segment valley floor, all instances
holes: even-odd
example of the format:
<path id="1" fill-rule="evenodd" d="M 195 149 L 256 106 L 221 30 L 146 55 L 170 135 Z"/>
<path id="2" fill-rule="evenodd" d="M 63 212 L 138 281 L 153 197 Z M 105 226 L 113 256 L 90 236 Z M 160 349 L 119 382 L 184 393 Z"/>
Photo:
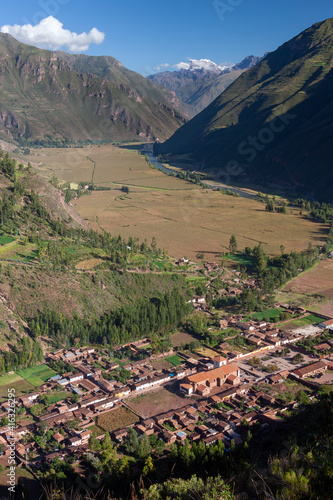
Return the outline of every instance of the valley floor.
<path id="1" fill-rule="evenodd" d="M 145 237 L 149 244 L 154 236 L 159 247 L 167 249 L 171 256 L 178 258 L 184 255 L 194 260 L 201 251 L 208 257 L 214 258 L 228 247 L 231 234 L 236 236 L 239 248 L 256 245 L 261 241 L 266 252 L 275 255 L 280 254 L 280 245 L 283 244 L 287 252 L 305 250 L 310 242 L 315 245 L 324 243 L 326 230 L 324 225 L 314 223 L 300 214 L 296 209 L 288 208 L 288 214 L 269 213 L 265 209 L 265 203 L 255 200 L 222 194 L 165 174 L 149 167 L 142 156 L 138 155 L 136 150 L 110 145 L 100 145 L 81 148 L 33 150 L 32 156 L 24 157 L 25 161 L 30 160 L 39 173 L 48 178 L 55 177 L 73 183 L 93 181 L 95 186 L 110 189 L 103 191 L 93 191 L 91 195 L 82 197 L 73 201 L 76 212 L 94 229 L 103 229 L 126 238 L 130 236 L 138 237 L 142 241 Z M 129 189 L 128 193 L 120 191 L 123 185 Z"/>

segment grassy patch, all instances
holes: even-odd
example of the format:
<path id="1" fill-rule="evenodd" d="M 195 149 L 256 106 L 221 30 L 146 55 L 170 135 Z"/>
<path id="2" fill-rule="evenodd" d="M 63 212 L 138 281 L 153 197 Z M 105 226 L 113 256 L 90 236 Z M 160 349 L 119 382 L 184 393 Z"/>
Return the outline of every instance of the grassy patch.
<path id="1" fill-rule="evenodd" d="M 207 279 L 206 277 L 202 276 L 187 276 L 186 279 L 187 282 L 190 283 L 194 283 L 198 282 L 201 283 L 206 281 Z"/>
<path id="2" fill-rule="evenodd" d="M 7 236 L 0 236 L 0 245 L 5 245 L 14 241 L 15 241 L 14 238 Z"/>
<path id="3" fill-rule="evenodd" d="M 261 320 L 269 321 L 273 321 L 280 318 L 279 317 L 280 313 L 284 310 L 280 308 L 273 308 L 265 311 L 259 312 L 254 313 L 250 315 L 250 319 L 254 319 L 258 321 L 263 321 Z"/>
<path id="4" fill-rule="evenodd" d="M 214 351 L 211 349 L 203 347 L 201 347 L 196 350 L 196 351 L 198 354 L 206 357 L 210 357 L 213 358 L 217 356 L 219 354 L 215 351 Z"/>
<path id="5" fill-rule="evenodd" d="M 247 255 L 243 253 L 237 253 L 235 254 L 229 254 L 227 255 L 227 259 L 243 265 L 250 268 L 254 266 L 254 260 L 252 256 Z"/>
<path id="6" fill-rule="evenodd" d="M 53 404 L 66 399 L 69 397 L 69 393 L 65 391 L 62 392 L 48 397 L 49 403 L 52 404 Z"/>
<path id="7" fill-rule="evenodd" d="M 166 359 L 168 362 L 175 366 L 178 366 L 184 362 L 184 360 L 177 355 L 174 355 L 167 358 Z"/>

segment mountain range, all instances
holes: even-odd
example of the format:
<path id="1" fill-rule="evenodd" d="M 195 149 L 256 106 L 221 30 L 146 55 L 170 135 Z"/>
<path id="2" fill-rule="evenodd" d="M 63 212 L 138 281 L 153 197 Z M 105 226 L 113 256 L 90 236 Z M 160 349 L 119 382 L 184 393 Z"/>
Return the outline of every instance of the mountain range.
<path id="1" fill-rule="evenodd" d="M 224 65 L 218 65 L 211 61 L 205 59 L 199 60 L 190 60 L 188 64 L 183 68 L 178 71 L 168 71 L 156 73 L 147 77 L 151 81 L 155 84 L 163 86 L 174 92 L 182 104 L 187 115 L 190 119 L 204 109 L 246 70 L 252 67 L 263 58 L 254 56 L 248 56 L 239 63 L 228 67 Z"/>
<path id="2" fill-rule="evenodd" d="M 141 75 L 127 69 L 118 61 L 111 57 L 94 57 L 83 55 L 71 55 L 64 52 L 44 50 L 20 43 L 10 35 L 0 33 L 0 139 L 19 141 L 26 140 L 37 141 L 41 139 L 84 140 L 122 140 L 141 139 L 145 140 L 166 139 L 187 119 L 176 108 L 179 104 L 177 97 L 166 89 L 162 91 Z"/>
<path id="3" fill-rule="evenodd" d="M 270 53 L 256 65 L 245 72 L 205 109 L 182 127 L 164 144 L 158 144 L 155 149 L 157 154 L 187 155 L 202 163 L 204 169 L 208 170 L 225 179 L 226 172 L 237 180 L 237 175 L 260 184 L 267 183 L 290 188 L 322 200 L 331 200 L 333 178 L 333 18 L 314 25 Z"/>

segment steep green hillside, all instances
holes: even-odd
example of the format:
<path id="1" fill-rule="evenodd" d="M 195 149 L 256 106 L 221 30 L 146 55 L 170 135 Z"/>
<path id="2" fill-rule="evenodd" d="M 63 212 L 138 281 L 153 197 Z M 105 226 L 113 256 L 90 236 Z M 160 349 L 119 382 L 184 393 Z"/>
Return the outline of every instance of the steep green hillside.
<path id="1" fill-rule="evenodd" d="M 333 19 L 328 19 L 309 28 L 265 57 L 261 62 L 243 74 L 207 108 L 179 130 L 165 143 L 156 147 L 156 153 L 190 154 L 204 163 L 206 169 L 213 170 L 217 175 L 232 167 L 234 174 L 244 173 L 252 180 L 262 183 L 273 183 L 293 188 L 321 199 L 330 199 L 333 176 L 332 163 L 333 139 L 333 102 L 332 98 L 333 82 Z"/>
<path id="2" fill-rule="evenodd" d="M 67 140 L 118 140 L 168 138 L 185 120 L 171 105 L 172 95 L 167 97 L 143 77 L 124 68 L 119 62 L 112 58 L 89 58 L 89 56 L 73 56 L 60 52 L 53 52 L 22 44 L 9 35 L 0 33 L 0 55 L 1 59 L 0 78 L 0 138 L 18 141 L 59 138 Z"/>
<path id="3" fill-rule="evenodd" d="M 149 246 L 131 237 L 125 241 L 119 236 L 112 236 L 106 232 L 98 233 L 88 229 L 80 218 L 73 219 L 57 188 L 30 171 L 30 166 L 19 165 L 0 149 L 0 315 L 0 352 L 11 352 L 29 331 L 27 325 L 35 316 L 56 313 L 61 320 L 73 326 L 74 318 L 84 318 L 85 324 L 92 323 L 98 325 L 100 318 L 124 307 L 133 308 L 133 304 L 144 303 L 142 307 L 148 307 L 150 299 L 155 303 L 177 291 L 185 311 L 187 288 L 184 276 L 174 273 L 142 273 L 142 267 L 160 270 L 157 263 L 176 271 L 165 253 L 155 245 Z M 21 363 L 6 357 L 5 367 L 0 363 L 0 371 L 9 371 Z M 131 334 L 139 335 L 142 330 L 136 331 L 133 326 Z M 165 313 L 170 300 L 164 310 L 164 322 L 167 317 Z M 145 327 L 149 330 L 149 324 L 146 320 Z"/>

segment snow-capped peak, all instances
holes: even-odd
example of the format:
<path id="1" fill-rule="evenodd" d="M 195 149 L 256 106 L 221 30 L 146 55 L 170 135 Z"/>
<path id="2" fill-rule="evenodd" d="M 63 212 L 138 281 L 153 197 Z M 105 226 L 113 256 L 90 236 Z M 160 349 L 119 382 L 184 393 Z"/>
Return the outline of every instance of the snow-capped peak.
<path id="1" fill-rule="evenodd" d="M 182 69 L 192 71 L 201 70 L 216 72 L 220 72 L 232 66 L 232 64 L 225 63 L 219 65 L 208 59 L 202 59 L 198 60 L 189 58 L 189 62 L 181 62 L 172 66 L 180 70 Z"/>

